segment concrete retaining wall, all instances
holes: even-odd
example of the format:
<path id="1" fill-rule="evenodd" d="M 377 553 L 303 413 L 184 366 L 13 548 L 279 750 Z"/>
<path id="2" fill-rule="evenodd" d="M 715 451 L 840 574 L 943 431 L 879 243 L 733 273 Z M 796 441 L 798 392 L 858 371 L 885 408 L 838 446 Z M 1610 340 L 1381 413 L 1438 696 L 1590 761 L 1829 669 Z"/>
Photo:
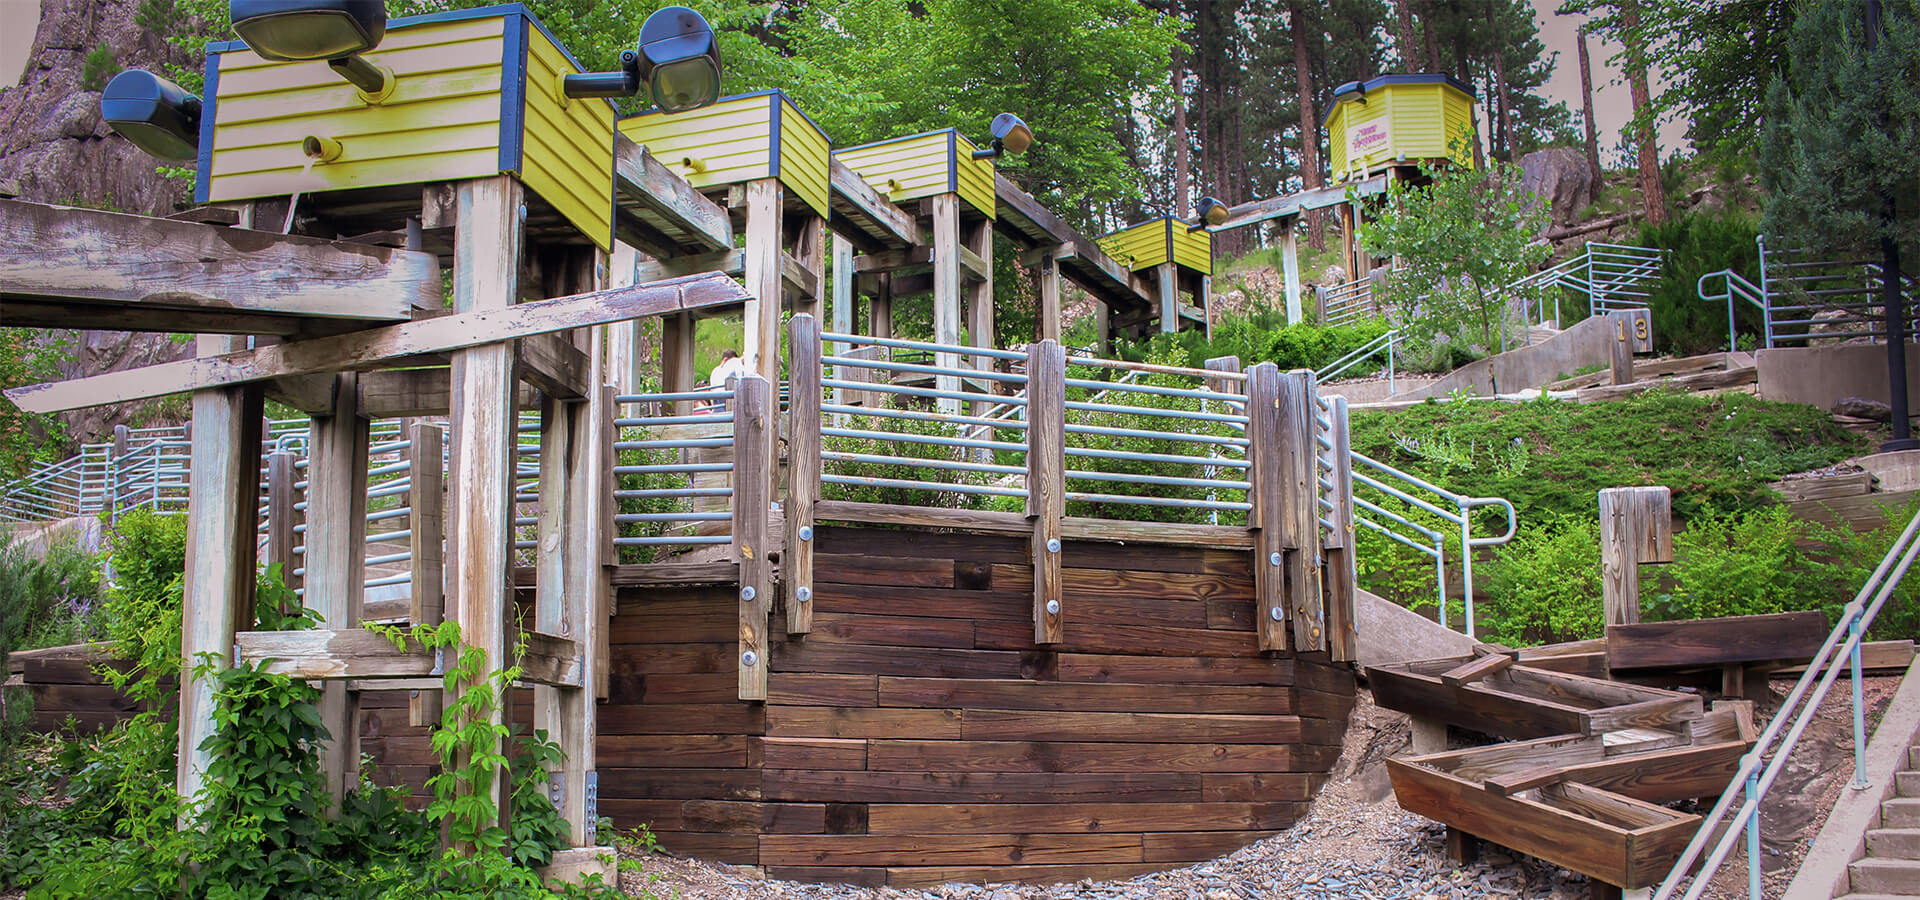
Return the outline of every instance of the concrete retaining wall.
<path id="1" fill-rule="evenodd" d="M 1394 395 L 1393 400 L 1418 400 L 1430 397 L 1444 397 L 1461 390 L 1477 396 L 1490 396 L 1535 388 L 1594 365 L 1607 366 L 1611 358 L 1613 335 L 1605 316 L 1595 316 L 1575 324 L 1556 336 L 1539 344 L 1516 349 L 1468 364 L 1430 384 Z"/>
<path id="2" fill-rule="evenodd" d="M 1841 398 L 1854 397 L 1889 402 L 1889 383 L 1886 358 L 1887 345 L 1875 343 L 1758 350 L 1755 356 L 1758 373 L 1758 395 L 1766 399 L 1807 404 L 1828 410 Z M 1907 374 L 1909 398 L 1920 398 L 1920 344 L 1909 343 L 1907 350 Z"/>

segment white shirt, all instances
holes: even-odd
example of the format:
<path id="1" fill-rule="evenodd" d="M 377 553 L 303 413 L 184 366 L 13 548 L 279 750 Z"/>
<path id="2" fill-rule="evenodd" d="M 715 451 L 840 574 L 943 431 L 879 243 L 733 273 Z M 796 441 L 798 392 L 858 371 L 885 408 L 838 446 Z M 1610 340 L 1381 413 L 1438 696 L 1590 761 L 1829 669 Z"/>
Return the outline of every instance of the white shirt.
<path id="1" fill-rule="evenodd" d="M 723 360 L 711 371 L 709 383 L 713 388 L 718 389 L 724 388 L 730 379 L 748 374 L 744 359 L 740 357 L 735 357 Z"/>

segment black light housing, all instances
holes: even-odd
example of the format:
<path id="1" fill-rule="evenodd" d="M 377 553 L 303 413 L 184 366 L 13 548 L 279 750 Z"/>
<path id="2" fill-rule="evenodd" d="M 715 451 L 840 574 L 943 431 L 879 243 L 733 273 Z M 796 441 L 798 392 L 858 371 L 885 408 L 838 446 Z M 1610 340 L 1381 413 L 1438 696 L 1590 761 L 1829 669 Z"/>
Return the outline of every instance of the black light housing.
<path id="1" fill-rule="evenodd" d="M 388 18 L 383 0 L 228 0 L 231 25 L 250 49 L 265 59 L 280 61 L 326 60 L 333 71 L 362 91 L 369 102 L 380 102 L 390 95 L 394 85 L 393 74 L 357 56 L 376 47 L 383 38 Z"/>
<path id="2" fill-rule="evenodd" d="M 1230 212 L 1229 208 L 1223 201 L 1211 196 L 1204 196 L 1196 205 L 1196 214 L 1193 222 L 1189 227 L 1189 232 L 1195 231 L 1210 227 L 1216 227 L 1226 222 Z"/>
<path id="3" fill-rule="evenodd" d="M 641 27 L 636 49 L 622 52 L 619 72 L 568 74 L 563 79 L 563 92 L 569 97 L 623 97 L 636 95 L 645 82 L 654 105 L 665 112 L 682 112 L 708 106 L 720 98 L 723 71 L 717 38 L 710 25 L 698 12 L 682 6 L 668 6 L 653 12 Z"/>
<path id="4" fill-rule="evenodd" d="M 202 100 L 174 83 L 143 70 L 122 71 L 108 83 L 101 95 L 100 108 L 102 116 L 113 129 L 148 154 L 167 160 L 191 160 L 197 157 Z"/>
<path id="5" fill-rule="evenodd" d="M 1030 147 L 1034 139 L 1030 127 L 1018 116 L 1006 111 L 995 116 L 990 126 L 992 140 L 990 148 L 973 151 L 972 158 L 981 159 L 998 157 L 1004 152 L 1023 153 Z"/>
<path id="6" fill-rule="evenodd" d="M 383 38 L 387 21 L 384 0 L 228 0 L 231 25 L 248 47 L 263 58 L 280 61 L 338 60 L 373 49 Z"/>

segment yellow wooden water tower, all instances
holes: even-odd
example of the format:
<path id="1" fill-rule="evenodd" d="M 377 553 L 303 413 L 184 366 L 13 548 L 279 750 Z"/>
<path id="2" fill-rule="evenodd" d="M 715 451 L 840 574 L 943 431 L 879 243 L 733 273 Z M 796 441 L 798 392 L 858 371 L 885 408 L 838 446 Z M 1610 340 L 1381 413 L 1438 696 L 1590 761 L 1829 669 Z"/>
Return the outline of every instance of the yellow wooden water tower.
<path id="1" fill-rule="evenodd" d="M 375 96 L 339 77 L 325 61 L 276 61 L 261 57 L 239 40 L 209 44 L 195 200 L 208 203 L 362 190 L 357 205 L 380 206 L 381 190 L 415 186 L 413 191 L 391 190 L 396 207 L 419 205 L 418 185 L 514 173 L 528 190 L 530 233 L 557 238 L 583 236 L 604 251 L 612 246 L 614 108 L 604 99 L 568 99 L 562 91 L 562 76 L 585 71 L 538 20 L 516 4 L 393 19 L 384 39 L 361 58 L 389 74 L 387 89 Z"/>
<path id="2" fill-rule="evenodd" d="M 1191 229 L 1187 223 L 1171 216 L 1161 216 L 1120 229 L 1095 239 L 1101 250 L 1133 272 L 1153 272 L 1160 331 L 1179 331 L 1183 317 L 1197 319 L 1203 324 L 1207 323 L 1206 309 L 1212 271 L 1211 236 L 1208 231 Z M 1182 294 L 1194 297 L 1192 304 L 1181 303 Z"/>
<path id="3" fill-rule="evenodd" d="M 1362 179 L 1389 168 L 1417 166 L 1418 162 L 1445 159 L 1471 168 L 1474 91 L 1447 74 L 1399 74 L 1384 75 L 1362 82 L 1350 82 L 1338 88 L 1324 122 L 1329 144 L 1329 166 L 1336 183 Z"/>

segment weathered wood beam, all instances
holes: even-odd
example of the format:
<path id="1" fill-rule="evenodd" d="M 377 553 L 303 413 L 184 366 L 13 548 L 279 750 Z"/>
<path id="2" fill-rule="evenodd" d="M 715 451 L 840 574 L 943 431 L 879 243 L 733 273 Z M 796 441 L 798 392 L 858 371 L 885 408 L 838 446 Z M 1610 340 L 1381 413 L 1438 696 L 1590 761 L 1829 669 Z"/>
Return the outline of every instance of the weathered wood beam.
<path id="1" fill-rule="evenodd" d="M 916 218 L 902 210 L 879 193 L 860 176 L 838 160 L 830 161 L 830 188 L 831 226 L 835 232 L 864 245 L 862 249 L 901 249 L 919 244 L 921 240 Z"/>
<path id="2" fill-rule="evenodd" d="M 561 335 L 549 333 L 520 339 L 517 344 L 520 377 L 534 385 L 550 397 L 569 400 L 583 398 L 590 389 L 590 364 L 587 354 L 576 347 Z"/>
<path id="3" fill-rule="evenodd" d="M 225 333 L 292 333 L 259 324 L 261 318 L 325 317 L 374 322 L 407 321 L 416 302 L 438 304 L 442 287 L 437 259 L 427 254 L 352 243 L 18 201 L 0 200 L 0 298 L 9 326 L 19 317 L 38 321 L 50 313 L 35 306 L 74 304 L 60 327 L 126 329 L 136 324 L 163 331 Z M 153 308 L 219 315 L 171 318 L 139 315 Z"/>
<path id="4" fill-rule="evenodd" d="M 265 663 L 264 671 L 302 679 L 325 680 L 428 677 L 435 674 L 436 653 L 408 637 L 402 650 L 384 635 L 358 628 L 334 630 L 263 631 L 241 632 L 234 639 L 242 662 Z M 566 687 L 582 685 L 585 671 L 575 641 L 530 631 L 523 635 L 526 645 L 520 680 L 530 683 Z"/>
<path id="5" fill-rule="evenodd" d="M 452 315 L 338 335 L 269 346 L 212 357 L 186 360 L 68 381 L 37 384 L 8 390 L 5 395 L 24 411 L 52 412 L 123 401 L 157 397 L 189 390 L 331 371 L 369 369 L 413 356 L 475 347 L 510 339 L 680 311 L 742 302 L 747 296 L 739 284 L 717 273 L 708 274 Z"/>
<path id="6" fill-rule="evenodd" d="M 1349 185 L 1337 185 L 1239 204 L 1230 207 L 1227 220 L 1220 225 L 1209 228 L 1212 232 L 1225 231 L 1271 220 L 1289 218 L 1311 210 L 1333 206 L 1347 202 L 1349 196 L 1366 197 L 1380 194 L 1386 190 L 1387 177 L 1383 174 Z"/>
<path id="7" fill-rule="evenodd" d="M 856 257 L 854 268 L 858 274 L 888 272 L 903 274 L 918 274 L 933 271 L 933 247 L 923 245 L 905 249 L 873 252 Z M 991 265 L 980 254 L 963 245 L 957 247 L 963 282 L 991 281 Z"/>
<path id="8" fill-rule="evenodd" d="M 679 277 L 702 272 L 716 272 L 735 277 L 744 277 L 746 252 L 743 248 L 688 256 L 641 260 L 636 267 L 636 281 L 642 283 Z M 781 276 L 784 288 L 810 296 L 817 296 L 820 276 L 787 251 L 780 251 Z"/>
<path id="9" fill-rule="evenodd" d="M 726 210 L 691 186 L 685 179 L 654 158 L 649 151 L 621 135 L 615 135 L 614 174 L 617 199 L 616 229 L 623 239 L 653 256 L 670 256 L 679 253 L 725 250 L 733 245 L 731 225 Z M 650 248 L 647 243 L 671 245 Z"/>
<path id="10" fill-rule="evenodd" d="M 996 200 L 996 229 L 1025 248 L 1067 243 L 1077 236 L 1077 231 L 1003 174 L 995 172 Z"/>

